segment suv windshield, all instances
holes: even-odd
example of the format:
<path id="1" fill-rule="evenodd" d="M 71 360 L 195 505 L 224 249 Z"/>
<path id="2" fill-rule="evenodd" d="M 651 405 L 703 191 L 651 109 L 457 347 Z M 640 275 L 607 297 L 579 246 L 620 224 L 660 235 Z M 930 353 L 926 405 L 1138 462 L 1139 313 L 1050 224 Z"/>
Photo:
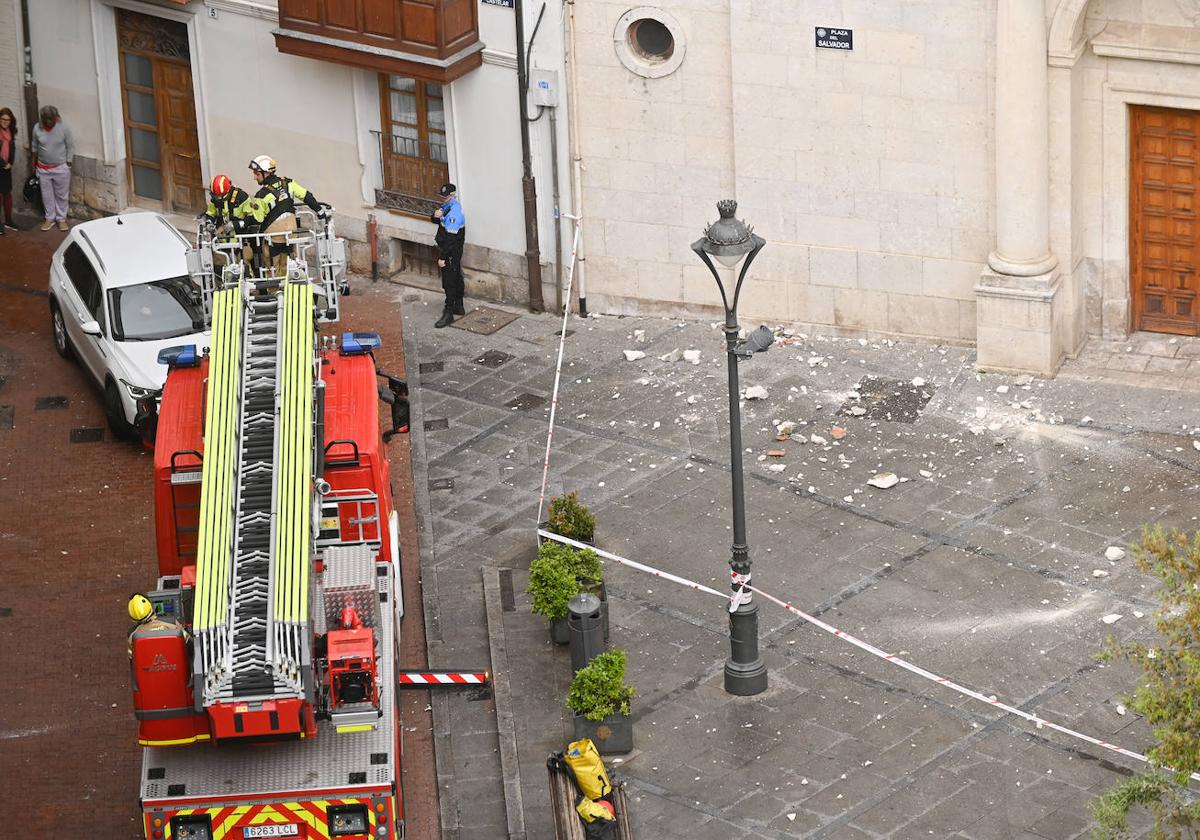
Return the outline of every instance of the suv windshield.
<path id="1" fill-rule="evenodd" d="M 110 289 L 108 293 L 114 339 L 128 341 L 143 341 L 173 338 L 204 331 L 204 312 L 198 288 L 186 275 L 147 283 Z"/>

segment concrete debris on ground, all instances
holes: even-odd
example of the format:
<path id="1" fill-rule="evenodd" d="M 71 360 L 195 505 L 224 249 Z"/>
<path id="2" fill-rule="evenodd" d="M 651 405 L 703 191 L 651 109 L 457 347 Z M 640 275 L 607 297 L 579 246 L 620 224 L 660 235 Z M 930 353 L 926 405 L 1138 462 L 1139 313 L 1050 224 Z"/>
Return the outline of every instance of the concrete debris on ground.
<path id="1" fill-rule="evenodd" d="M 1108 546 L 1105 552 L 1105 557 L 1110 561 L 1118 561 L 1124 559 L 1126 555 L 1126 551 L 1118 546 Z"/>
<path id="2" fill-rule="evenodd" d="M 678 362 L 682 357 L 681 351 L 677 348 L 675 348 L 667 353 L 659 356 L 659 360 L 664 362 L 671 363 Z"/>
<path id="3" fill-rule="evenodd" d="M 683 352 L 683 359 L 694 365 L 700 365 L 701 351 L 698 349 L 690 349 Z"/>
<path id="4" fill-rule="evenodd" d="M 646 357 L 646 353 L 639 350 L 627 350 L 629 349 L 623 351 L 624 356 L 627 361 L 636 361 Z"/>
<path id="5" fill-rule="evenodd" d="M 764 386 L 758 385 L 746 387 L 744 394 L 744 399 L 749 400 L 763 400 L 767 399 L 769 395 L 768 391 Z"/>
<path id="6" fill-rule="evenodd" d="M 895 486 L 900 483 L 900 479 L 894 472 L 880 472 L 867 481 L 868 484 L 879 489 L 888 489 Z"/>

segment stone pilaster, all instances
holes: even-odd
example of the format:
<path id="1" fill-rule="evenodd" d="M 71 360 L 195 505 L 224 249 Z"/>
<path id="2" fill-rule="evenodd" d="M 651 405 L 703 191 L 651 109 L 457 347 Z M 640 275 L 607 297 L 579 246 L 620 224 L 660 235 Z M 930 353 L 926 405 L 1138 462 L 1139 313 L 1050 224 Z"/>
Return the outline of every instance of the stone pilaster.
<path id="1" fill-rule="evenodd" d="M 978 366 L 983 369 L 1023 370 L 1052 376 L 1065 356 L 1062 334 L 1065 301 L 1058 300 L 1061 289 L 1056 258 L 1049 247 L 1049 133 L 1046 28 L 1043 0 L 998 0 L 997 25 L 995 133 L 996 141 L 996 246 L 976 286 Z"/>

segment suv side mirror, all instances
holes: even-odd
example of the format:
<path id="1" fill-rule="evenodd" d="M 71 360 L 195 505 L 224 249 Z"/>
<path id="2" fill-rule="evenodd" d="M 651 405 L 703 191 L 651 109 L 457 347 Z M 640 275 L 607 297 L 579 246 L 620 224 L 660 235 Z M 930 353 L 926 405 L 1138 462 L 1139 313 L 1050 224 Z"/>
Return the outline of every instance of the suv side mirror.
<path id="1" fill-rule="evenodd" d="M 80 327 L 83 333 L 93 336 L 101 336 L 101 329 L 99 323 L 95 320 L 90 320 L 82 323 Z"/>

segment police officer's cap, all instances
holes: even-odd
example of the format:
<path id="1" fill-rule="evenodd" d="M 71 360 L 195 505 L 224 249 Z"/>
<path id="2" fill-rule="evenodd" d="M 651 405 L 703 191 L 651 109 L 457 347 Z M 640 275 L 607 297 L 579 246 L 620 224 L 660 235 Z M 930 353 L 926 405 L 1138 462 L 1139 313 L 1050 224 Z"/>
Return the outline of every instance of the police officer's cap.
<path id="1" fill-rule="evenodd" d="M 439 196 L 446 197 L 456 194 L 457 190 L 455 184 L 447 182 L 443 184 L 439 190 Z"/>

